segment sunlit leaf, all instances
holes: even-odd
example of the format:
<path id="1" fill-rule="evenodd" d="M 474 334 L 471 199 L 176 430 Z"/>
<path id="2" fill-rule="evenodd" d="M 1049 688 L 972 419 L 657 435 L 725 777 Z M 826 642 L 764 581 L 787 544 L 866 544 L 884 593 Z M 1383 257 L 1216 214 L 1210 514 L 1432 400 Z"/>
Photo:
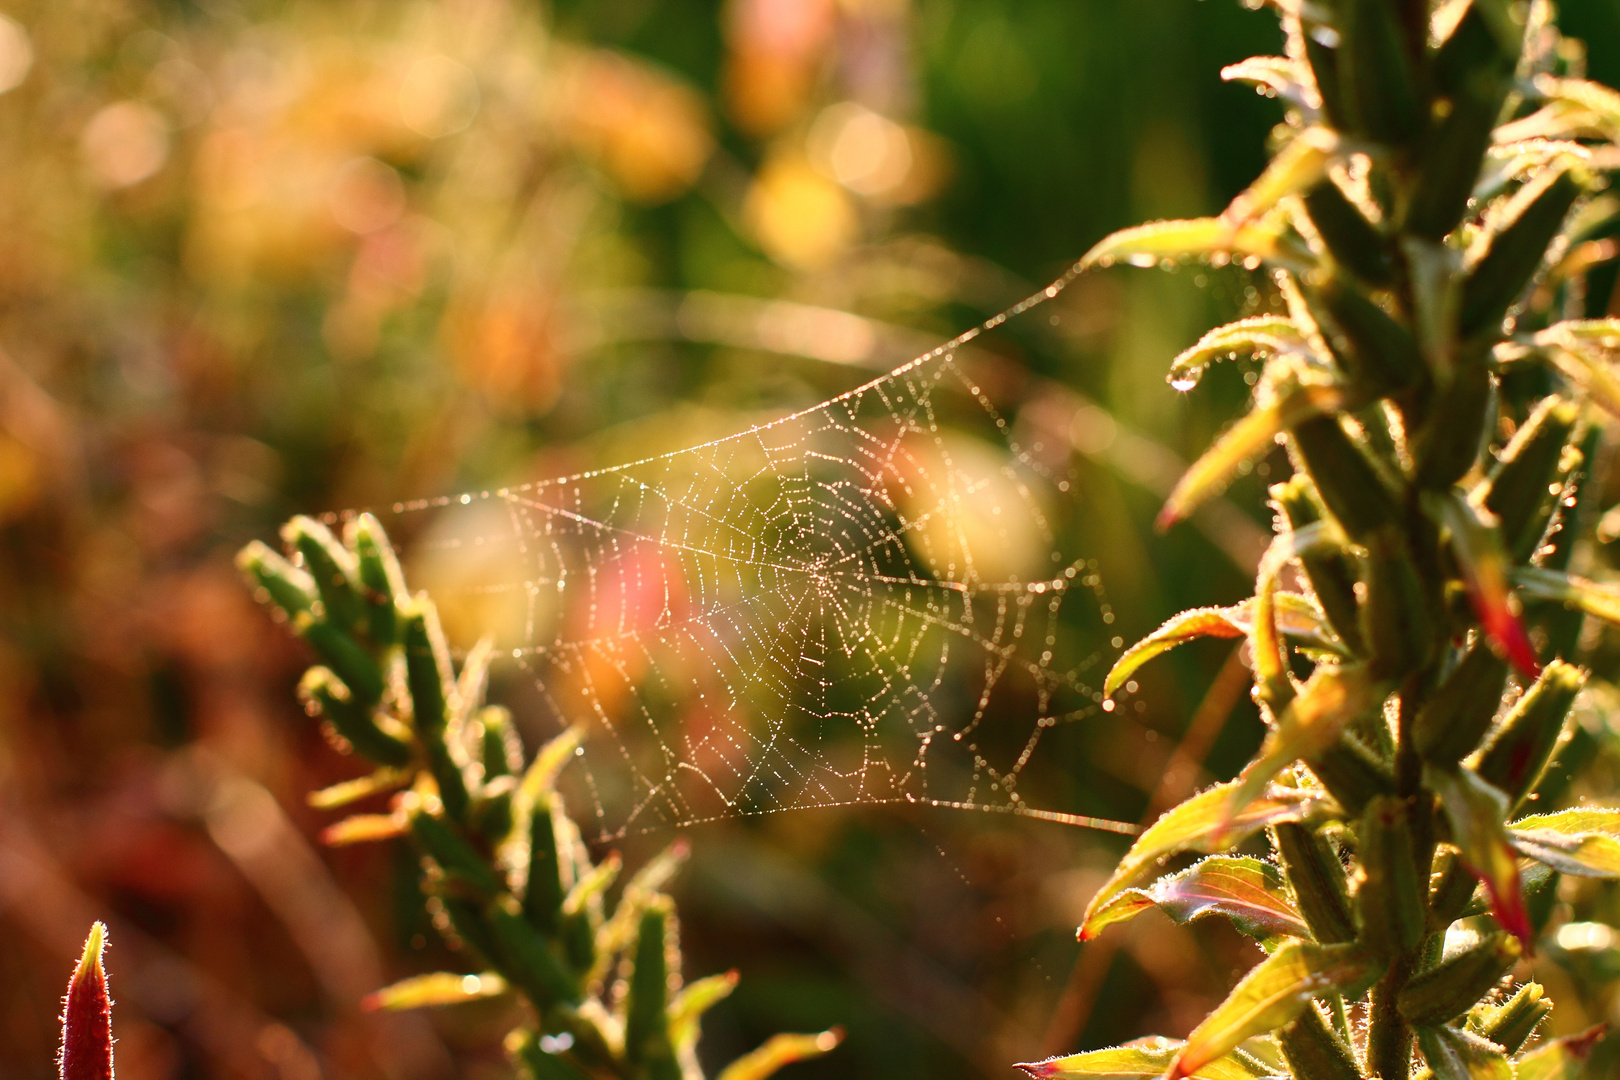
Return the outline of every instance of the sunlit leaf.
<path id="1" fill-rule="evenodd" d="M 1339 387 L 1316 385 L 1297 388 L 1267 405 L 1256 408 L 1228 428 L 1179 480 L 1156 520 L 1156 527 L 1164 529 L 1185 517 L 1203 501 L 1219 492 L 1238 468 L 1271 447 L 1280 433 L 1307 419 L 1342 408 L 1346 401 L 1346 392 Z"/>
<path id="2" fill-rule="evenodd" d="M 506 981 L 497 973 L 468 974 L 437 972 L 408 978 L 371 993 L 362 999 L 361 1006 L 368 1011 L 385 1010 L 391 1011 L 456 1004 L 500 995 L 508 990 Z"/>
<path id="3" fill-rule="evenodd" d="M 1159 628 L 1127 649 L 1114 664 L 1104 681 L 1104 693 L 1111 696 L 1147 661 L 1186 642 L 1204 637 L 1233 638 L 1245 636 L 1249 628 L 1236 624 L 1229 613 L 1230 609 L 1212 607 L 1188 610 L 1174 616 Z"/>
<path id="4" fill-rule="evenodd" d="M 1620 624 L 1620 586 L 1592 581 L 1578 576 L 1536 567 L 1515 567 L 1510 574 L 1514 582 L 1524 594 L 1538 600 L 1559 602 L 1609 622 Z"/>
<path id="5" fill-rule="evenodd" d="M 1598 1024 L 1578 1034 L 1548 1041 L 1518 1059 L 1515 1071 L 1516 1080 L 1577 1080 L 1584 1075 L 1586 1062 L 1594 1046 L 1604 1035 L 1607 1024 Z"/>
<path id="6" fill-rule="evenodd" d="M 1357 950 L 1354 945 L 1321 945 L 1297 942 L 1286 945 L 1251 970 L 1221 1005 L 1217 1006 L 1194 1030 L 1166 1073 L 1167 1080 L 1196 1075 L 1200 1068 L 1232 1051 L 1248 1038 L 1271 1031 L 1296 1018 L 1315 996 L 1334 990 L 1355 998 L 1380 976 L 1383 964 Z"/>
<path id="7" fill-rule="evenodd" d="M 1292 58 L 1280 56 L 1254 56 L 1223 68 L 1219 74 L 1224 81 L 1239 81 L 1248 83 L 1299 108 L 1313 111 L 1319 109 L 1321 105 L 1304 64 Z"/>
<path id="8" fill-rule="evenodd" d="M 1121 261 L 1140 267 L 1155 267 L 1162 261 L 1195 258 L 1227 259 L 1235 255 L 1263 259 L 1277 256 L 1283 228 L 1282 222 L 1234 223 L 1221 217 L 1156 222 L 1125 229 L 1106 237 L 1085 254 L 1079 264 L 1081 268 L 1106 267 Z"/>
<path id="9" fill-rule="evenodd" d="M 1543 357 L 1572 382 L 1586 391 L 1594 402 L 1613 416 L 1620 416 L 1620 381 L 1605 358 L 1593 347 L 1584 347 L 1578 339 L 1567 337 L 1561 340 L 1549 339 L 1541 344 L 1535 355 Z"/>
<path id="10" fill-rule="evenodd" d="M 1235 225 L 1258 218 L 1272 209 L 1283 199 L 1311 188 L 1326 176 L 1329 168 L 1346 150 L 1337 131 L 1323 126 L 1311 126 L 1296 137 L 1274 156 L 1262 174 L 1243 192 L 1238 195 L 1221 216 Z"/>
<path id="11" fill-rule="evenodd" d="M 1147 888 L 1126 890 L 1096 912 L 1081 930 L 1081 937 L 1089 941 L 1108 925 L 1127 920 L 1148 907 L 1156 906 L 1180 925 L 1208 915 L 1223 915 L 1241 932 L 1268 945 L 1283 937 L 1310 938 L 1310 932 L 1289 898 L 1281 872 L 1274 864 L 1248 857 L 1210 857 L 1177 874 L 1159 880 Z"/>
<path id="12" fill-rule="evenodd" d="M 1244 771 L 1233 790 L 1228 812 L 1236 813 L 1282 770 L 1300 758 L 1312 758 L 1336 742 L 1347 724 L 1380 706 L 1387 688 L 1361 665 L 1321 665 L 1277 719 L 1254 761 Z"/>
<path id="13" fill-rule="evenodd" d="M 728 972 L 699 979 L 685 985 L 670 1002 L 668 1009 L 669 1031 L 672 1044 L 678 1049 L 696 1044 L 699 1032 L 699 1021 L 704 1012 L 729 995 L 735 988 L 739 980 L 738 971 Z"/>
<path id="14" fill-rule="evenodd" d="M 1468 769 L 1431 768 L 1425 772 L 1430 785 L 1439 797 L 1451 830 L 1451 839 L 1458 849 L 1464 864 L 1486 887 L 1493 913 L 1502 927 L 1529 945 L 1532 931 L 1520 884 L 1516 853 L 1503 823 L 1508 811 L 1507 798 Z"/>
<path id="15" fill-rule="evenodd" d="M 1418 1027 L 1417 1035 L 1420 1048 L 1436 1080 L 1514 1080 L 1514 1070 L 1501 1048 L 1476 1034 L 1457 1027 Z"/>
<path id="16" fill-rule="evenodd" d="M 1015 1067 L 1040 1080 L 1150 1080 L 1162 1076 L 1184 1044 L 1182 1041 L 1154 1037 L 1135 1041 L 1126 1045 L 1049 1059 L 1041 1062 L 1020 1064 Z M 1238 1051 L 1207 1063 L 1191 1075 L 1197 1080 L 1256 1080 L 1272 1072 L 1255 1058 Z"/>
<path id="17" fill-rule="evenodd" d="M 1613 878 L 1620 877 L 1620 809 L 1583 807 L 1564 811 L 1528 816 L 1512 823 L 1508 836 L 1520 852 L 1561 872 L 1578 876 Z"/>
<path id="18" fill-rule="evenodd" d="M 1344 644 L 1337 639 L 1322 612 L 1310 598 L 1298 593 L 1279 591 L 1273 595 L 1275 625 L 1279 632 L 1293 644 L 1305 649 L 1342 655 L 1346 652 Z M 1224 610 L 1233 624 L 1247 633 L 1251 633 L 1254 614 L 1255 600 L 1251 598 Z"/>
<path id="19" fill-rule="evenodd" d="M 827 1054 L 838 1046 L 844 1036 L 841 1028 L 835 1028 L 816 1034 L 779 1034 L 772 1037 L 759 1047 L 735 1061 L 720 1072 L 716 1080 L 764 1080 L 788 1064 Z"/>
<path id="20" fill-rule="evenodd" d="M 1597 83 L 1578 78 L 1561 78 L 1543 73 L 1535 78 L 1535 88 L 1549 105 L 1564 108 L 1566 115 L 1587 114 L 1599 134 L 1610 139 L 1620 139 L 1620 92 Z"/>
<path id="21" fill-rule="evenodd" d="M 1089 924 L 1095 913 L 1171 855 L 1186 851 L 1211 853 L 1237 843 L 1255 831 L 1277 823 L 1301 820 L 1314 809 L 1317 799 L 1312 793 L 1300 790 L 1277 790 L 1244 806 L 1240 812 L 1227 821 L 1225 812 L 1237 782 L 1216 785 L 1167 811 L 1141 834 L 1088 906 L 1083 924 Z"/>
<path id="22" fill-rule="evenodd" d="M 1498 652 L 1530 679 L 1539 676 L 1541 667 L 1520 617 L 1517 597 L 1512 592 L 1508 576 L 1510 562 L 1499 533 L 1494 515 L 1454 492 L 1436 495 L 1429 501 L 1451 532 L 1453 546 L 1464 574 L 1470 599 L 1484 631 Z"/>
<path id="23" fill-rule="evenodd" d="M 416 774 L 413 770 L 385 768 L 366 776 L 347 781 L 310 793 L 306 799 L 311 807 L 324 810 L 337 809 L 377 794 L 398 789 L 409 784 Z"/>
<path id="24" fill-rule="evenodd" d="M 328 846 L 344 846 L 395 838 L 407 834 L 408 823 L 402 814 L 364 814 L 351 816 L 322 830 L 320 840 Z"/>
<path id="25" fill-rule="evenodd" d="M 1171 364 L 1168 379 L 1178 388 L 1187 389 L 1210 364 L 1241 352 L 1280 352 L 1304 346 L 1304 339 L 1291 319 L 1284 316 L 1269 315 L 1249 318 L 1215 328 L 1205 334 L 1192 346 L 1175 357 Z"/>

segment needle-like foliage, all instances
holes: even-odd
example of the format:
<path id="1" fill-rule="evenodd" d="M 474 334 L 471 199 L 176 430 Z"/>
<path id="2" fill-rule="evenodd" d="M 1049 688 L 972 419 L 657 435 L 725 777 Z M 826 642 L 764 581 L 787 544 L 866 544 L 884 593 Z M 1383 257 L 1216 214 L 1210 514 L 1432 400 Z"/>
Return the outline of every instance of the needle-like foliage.
<path id="1" fill-rule="evenodd" d="M 735 987 L 735 972 L 680 985 L 681 959 L 674 903 L 662 890 L 685 856 L 677 843 L 615 890 L 620 864 L 616 854 L 595 862 L 553 784 L 582 737 L 571 728 L 526 759 L 508 710 L 483 703 L 490 650 L 475 648 L 455 670 L 431 599 L 408 595 L 397 559 L 377 519 L 364 514 L 349 522 L 341 540 L 311 518 L 296 518 L 282 531 L 289 557 L 255 542 L 237 560 L 261 599 L 279 610 L 320 661 L 301 680 L 300 695 L 337 745 L 374 765 L 372 774 L 311 795 L 312 804 L 330 810 L 393 791 L 389 813 L 347 816 L 324 831 L 327 844 L 344 844 L 407 837 L 421 856 L 423 889 L 439 930 L 467 959 L 471 972 L 439 972 L 412 977 L 369 995 L 367 1007 L 400 1010 L 511 994 L 528 1002 L 530 1019 L 509 1034 L 506 1049 L 533 1080 L 703 1080 L 696 1054 L 700 1015 Z M 718 1080 L 762 1080 L 786 1064 L 832 1050 L 841 1036 L 835 1031 L 809 1035 L 778 1035 L 720 1072 Z"/>

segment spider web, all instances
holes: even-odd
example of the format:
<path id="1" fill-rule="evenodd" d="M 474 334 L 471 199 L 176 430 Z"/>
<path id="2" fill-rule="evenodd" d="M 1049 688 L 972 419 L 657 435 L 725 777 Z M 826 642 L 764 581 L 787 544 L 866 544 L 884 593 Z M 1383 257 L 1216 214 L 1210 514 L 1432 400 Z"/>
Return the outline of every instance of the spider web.
<path id="1" fill-rule="evenodd" d="M 967 341 L 1057 294 L 1067 277 L 980 327 L 822 404 L 700 446 L 551 480 L 394 506 L 404 532 L 418 533 L 407 558 L 434 567 L 427 590 L 447 617 L 493 639 L 533 686 L 519 722 L 551 732 L 582 722 L 587 738 L 561 779 L 572 805 L 593 807 L 600 839 L 752 814 L 856 804 L 910 803 L 1021 814 L 1104 828 L 1117 824 L 1032 806 L 1020 789 L 1053 730 L 1100 714 L 1104 696 L 1084 679 L 1099 657 L 1083 645 L 1112 620 L 1094 561 L 1062 551 L 1052 523 L 1069 498 L 1070 481 L 1024 448 L 960 354 Z"/>

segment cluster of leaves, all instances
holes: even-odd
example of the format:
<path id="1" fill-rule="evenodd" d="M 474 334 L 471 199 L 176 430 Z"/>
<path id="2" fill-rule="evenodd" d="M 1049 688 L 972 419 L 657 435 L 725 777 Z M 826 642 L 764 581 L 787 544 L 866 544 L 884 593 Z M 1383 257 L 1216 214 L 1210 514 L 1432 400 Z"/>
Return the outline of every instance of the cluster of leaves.
<path id="1" fill-rule="evenodd" d="M 440 972 L 409 978 L 370 995 L 369 1007 L 403 1009 L 514 994 L 532 1006 L 532 1020 L 508 1034 L 507 1049 L 534 1080 L 702 1080 L 696 1053 L 700 1015 L 736 986 L 735 972 L 680 985 L 681 960 L 673 901 L 661 891 L 685 855 L 678 843 L 647 864 L 607 903 L 621 865 L 616 853 L 596 863 L 554 789 L 555 778 L 579 746 L 582 731 L 572 728 L 542 747 L 527 764 L 510 713 L 484 702 L 490 653 L 487 644 L 470 652 L 456 673 L 433 603 L 424 594 L 408 595 L 394 551 L 375 517 L 364 514 L 349 522 L 341 541 L 319 521 L 295 517 L 283 531 L 291 559 L 256 541 L 240 553 L 239 564 L 264 602 L 275 605 L 322 663 L 307 670 L 299 694 L 336 745 L 373 763 L 374 773 L 312 794 L 311 804 L 330 810 L 393 791 L 390 813 L 351 815 L 324 831 L 327 844 L 345 844 L 409 836 L 422 857 L 422 886 L 441 934 L 480 967 L 475 973 Z M 787 1063 L 833 1049 L 838 1032 L 777 1036 L 721 1071 L 720 1080 L 761 1080 Z"/>
<path id="2" fill-rule="evenodd" d="M 1273 490 L 1276 535 L 1247 602 L 1184 613 L 1126 652 L 1107 680 L 1112 694 L 1149 658 L 1195 636 L 1245 637 L 1268 736 L 1243 774 L 1170 810 L 1142 834 L 1087 910 L 1082 939 L 1153 906 L 1180 922 L 1218 913 L 1256 940 L 1267 955 L 1184 1041 L 1154 1040 L 1022 1066 L 1035 1077 L 1244 1077 L 1286 1073 L 1311 1080 L 1406 1079 L 1420 1063 L 1441 1080 L 1572 1077 L 1600 1032 L 1531 1043 L 1550 1006 L 1538 984 L 1505 985 L 1550 913 L 1559 874 L 1620 878 L 1620 809 L 1580 808 L 1518 817 L 1557 749 L 1588 673 L 1571 663 L 1583 615 L 1620 622 L 1620 590 L 1572 575 L 1578 472 L 1595 451 L 1603 411 L 1620 415 L 1620 320 L 1586 320 L 1582 272 L 1613 248 L 1588 239 L 1620 206 L 1602 191 L 1604 173 L 1620 163 L 1620 94 L 1581 79 L 1581 50 L 1555 32 L 1550 4 L 1481 0 L 1275 0 L 1287 33 L 1287 56 L 1251 58 L 1224 73 L 1257 84 L 1290 106 L 1271 165 L 1219 218 L 1150 224 L 1110 236 L 1086 257 L 1087 266 L 1203 258 L 1268 268 L 1284 311 L 1217 328 L 1173 362 L 1171 381 L 1187 389 L 1210 362 L 1244 352 L 1264 358 L 1253 407 L 1191 468 L 1163 511 L 1166 525 L 1187 514 L 1248 460 L 1282 442 L 1294 472 Z M 1275 859 L 1221 854 L 1264 830 Z M 1210 854 L 1176 875 L 1158 876 L 1173 855 Z"/>

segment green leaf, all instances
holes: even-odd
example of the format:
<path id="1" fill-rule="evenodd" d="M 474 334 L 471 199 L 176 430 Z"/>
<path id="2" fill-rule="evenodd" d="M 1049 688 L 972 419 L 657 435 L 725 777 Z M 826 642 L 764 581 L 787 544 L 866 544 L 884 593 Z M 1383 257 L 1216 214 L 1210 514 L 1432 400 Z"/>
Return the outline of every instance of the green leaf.
<path id="1" fill-rule="evenodd" d="M 1459 326 L 1464 337 L 1496 329 L 1544 261 L 1548 246 L 1558 233 L 1570 208 L 1586 188 L 1575 167 L 1542 173 L 1514 195 L 1503 217 L 1507 223 L 1487 239 L 1483 236 L 1470 251 L 1469 268 L 1460 299 Z"/>
<path id="2" fill-rule="evenodd" d="M 1585 807 L 1551 813 L 1528 816 L 1512 823 L 1508 835 L 1519 852 L 1561 872 L 1577 876 L 1611 878 L 1620 877 L 1620 809 Z"/>
<path id="3" fill-rule="evenodd" d="M 1450 826 L 1451 837 L 1468 869 L 1483 882 L 1490 897 L 1492 910 L 1500 924 L 1528 944 L 1533 936 L 1520 885 L 1515 851 L 1503 824 L 1508 812 L 1507 797 L 1466 768 L 1429 768 L 1425 772 L 1429 785 L 1438 795 Z"/>
<path id="4" fill-rule="evenodd" d="M 817 1034 L 777 1034 L 756 1049 L 738 1059 L 721 1071 L 716 1080 L 764 1080 L 787 1064 L 823 1055 L 835 1049 L 843 1038 L 842 1029 L 836 1028 Z"/>
<path id="5" fill-rule="evenodd" d="M 1245 769 L 1233 790 L 1228 812 L 1236 813 L 1280 771 L 1301 758 L 1311 759 L 1335 743 L 1348 723 L 1379 707 L 1386 693 L 1386 685 L 1372 677 L 1363 665 L 1320 665 L 1275 722 L 1253 762 Z"/>
<path id="6" fill-rule="evenodd" d="M 1525 595 L 1535 599 L 1559 602 L 1611 623 L 1620 624 L 1620 586 L 1592 581 L 1578 576 L 1536 567 L 1516 567 L 1510 572 L 1513 581 Z"/>
<path id="7" fill-rule="evenodd" d="M 1343 408 L 1348 400 L 1343 388 L 1322 385 L 1295 388 L 1269 404 L 1256 408 L 1228 428 L 1179 480 L 1155 521 L 1161 530 L 1184 518 L 1206 499 L 1218 493 L 1238 468 L 1271 447 L 1279 434 L 1305 421 Z"/>
<path id="8" fill-rule="evenodd" d="M 1271 863 L 1248 857 L 1210 857 L 1177 874 L 1160 879 L 1147 889 L 1130 889 L 1118 895 L 1089 918 L 1080 935 L 1083 941 L 1093 939 L 1105 926 L 1124 921 L 1155 905 L 1179 925 L 1209 915 L 1223 915 L 1241 932 L 1268 946 L 1281 937 L 1310 938 L 1310 931 L 1290 901 L 1281 872 Z"/>
<path id="9" fill-rule="evenodd" d="M 1164 1073 L 1184 1045 L 1182 1041 L 1153 1037 L 1134 1041 L 1125 1045 L 1049 1059 L 1041 1062 L 1019 1064 L 1015 1067 L 1040 1080 L 1155 1080 Z M 1209 1062 L 1190 1075 L 1196 1080 L 1258 1080 L 1271 1072 L 1261 1062 L 1238 1051 Z"/>
<path id="10" fill-rule="evenodd" d="M 497 996 L 506 992 L 508 983 L 497 973 L 469 974 L 439 972 L 408 978 L 371 993 L 362 999 L 361 1007 L 367 1011 L 386 1010 L 391 1011 L 456 1004 Z"/>
<path id="11" fill-rule="evenodd" d="M 1433 1073 L 1435 1080 L 1514 1080 L 1514 1068 L 1499 1047 L 1474 1033 L 1453 1027 L 1417 1028 L 1417 1038 L 1424 1057 Z"/>
<path id="12" fill-rule="evenodd" d="M 1184 851 L 1211 853 L 1229 847 L 1256 831 L 1281 822 L 1301 820 L 1316 808 L 1318 799 L 1309 792 L 1300 790 L 1277 790 L 1244 806 L 1228 820 L 1226 812 L 1236 781 L 1213 786 L 1165 812 L 1138 837 L 1109 880 L 1090 901 L 1083 922 L 1089 924 L 1094 914 L 1120 893 L 1151 872 L 1165 858 Z"/>
<path id="13" fill-rule="evenodd" d="M 1192 346 L 1175 357 L 1171 364 L 1168 379 L 1177 389 L 1188 389 L 1210 364 L 1241 352 L 1261 354 L 1280 353 L 1304 347 L 1305 341 L 1292 320 L 1284 316 L 1268 315 L 1244 319 L 1215 328 L 1206 333 Z"/>
<path id="14" fill-rule="evenodd" d="M 1300 942 L 1287 944 L 1251 970 L 1226 999 L 1197 1026 L 1165 1074 L 1168 1080 L 1196 1075 L 1203 1066 L 1228 1054 L 1246 1039 L 1272 1031 L 1296 1018 L 1315 996 L 1336 990 L 1353 999 L 1371 985 L 1380 975 L 1384 965 L 1349 945 L 1320 945 Z"/>
<path id="15" fill-rule="evenodd" d="M 1234 255 L 1260 259 L 1275 259 L 1280 255 L 1279 242 L 1283 229 L 1282 222 L 1234 223 L 1223 218 L 1200 218 L 1196 219 L 1159 221 L 1118 231 L 1103 239 L 1083 256 L 1078 265 L 1082 270 L 1110 266 L 1121 260 L 1139 267 L 1154 267 L 1162 261 L 1192 258 L 1229 258 Z"/>
<path id="16" fill-rule="evenodd" d="M 1516 1064 L 1515 1080 L 1577 1080 L 1584 1075 L 1586 1062 L 1594 1046 L 1602 1038 L 1607 1024 L 1598 1024 L 1577 1035 L 1569 1036 L 1547 1042 L 1521 1057 Z"/>
<path id="17" fill-rule="evenodd" d="M 1522 949 L 1515 937 L 1496 931 L 1412 978 L 1399 992 L 1396 1005 L 1403 1017 L 1417 1025 L 1441 1025 L 1461 1016 L 1474 1006 L 1510 971 L 1522 954 Z"/>

